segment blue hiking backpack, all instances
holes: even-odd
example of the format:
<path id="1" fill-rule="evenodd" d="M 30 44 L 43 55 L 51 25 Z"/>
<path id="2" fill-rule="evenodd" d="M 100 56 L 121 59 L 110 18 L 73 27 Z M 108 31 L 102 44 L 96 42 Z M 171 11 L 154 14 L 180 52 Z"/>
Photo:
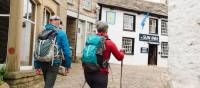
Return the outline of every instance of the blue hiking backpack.
<path id="1" fill-rule="evenodd" d="M 91 34 L 93 35 L 89 35 L 86 41 L 86 45 L 83 50 L 82 52 L 82 56 L 81 61 L 82 59 L 82 65 L 85 73 L 86 72 L 91 73 L 95 73 L 99 71 L 101 69 L 99 68 L 106 67 L 107 67 L 108 63 L 109 62 L 105 60 L 103 56 L 103 53 L 106 48 L 105 47 L 105 42 L 106 38 L 102 36 L 97 36 L 99 35 Z"/>
<path id="2" fill-rule="evenodd" d="M 59 48 L 56 41 L 57 31 L 58 30 L 48 29 L 50 30 L 45 30 L 39 34 L 37 39 L 36 46 L 36 50 L 34 52 L 34 57 L 36 61 L 45 62 L 51 62 L 52 66 L 54 62 L 54 59 L 58 59 L 60 60 L 62 58 L 61 49 L 59 49 Z"/>

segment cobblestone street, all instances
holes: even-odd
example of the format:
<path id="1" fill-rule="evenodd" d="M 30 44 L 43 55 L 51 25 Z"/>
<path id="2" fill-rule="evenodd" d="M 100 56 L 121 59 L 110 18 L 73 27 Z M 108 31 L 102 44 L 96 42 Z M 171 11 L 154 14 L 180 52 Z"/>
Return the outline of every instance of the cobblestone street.
<path id="1" fill-rule="evenodd" d="M 125 65 L 123 69 L 123 88 L 169 88 L 169 78 L 168 73 L 166 68 L 162 68 L 154 66 L 148 66 L 150 67 L 144 66 L 135 66 Z M 69 76 L 58 76 L 55 86 L 55 88 L 81 88 L 84 82 L 83 71 L 80 64 L 73 64 L 73 69 L 72 69 L 70 74 L 67 75 Z M 109 77 L 109 81 L 108 88 L 119 88 L 120 86 L 120 65 L 115 64 L 111 64 L 112 74 L 110 71 Z M 38 87 L 37 88 L 41 87 L 42 88 L 43 85 L 38 85 Z M 84 88 L 89 88 L 87 84 Z"/>

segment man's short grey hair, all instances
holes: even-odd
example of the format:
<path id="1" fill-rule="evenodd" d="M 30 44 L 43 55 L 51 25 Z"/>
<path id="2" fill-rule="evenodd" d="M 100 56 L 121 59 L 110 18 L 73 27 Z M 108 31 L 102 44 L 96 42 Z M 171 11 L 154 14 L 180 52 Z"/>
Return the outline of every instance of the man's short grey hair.
<path id="1" fill-rule="evenodd" d="M 101 22 L 97 22 L 96 26 L 97 30 L 99 33 L 102 32 L 107 32 L 108 28 L 108 24 L 100 21 Z"/>

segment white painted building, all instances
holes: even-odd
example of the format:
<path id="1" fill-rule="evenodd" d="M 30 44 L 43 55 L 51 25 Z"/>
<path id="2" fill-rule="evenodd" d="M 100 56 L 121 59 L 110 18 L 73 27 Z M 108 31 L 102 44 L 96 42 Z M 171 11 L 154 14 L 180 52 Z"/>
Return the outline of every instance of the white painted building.
<path id="1" fill-rule="evenodd" d="M 147 3 L 149 2 L 141 1 L 136 1 L 132 0 L 128 1 L 128 5 L 125 1 L 123 6 L 123 3 L 117 0 L 111 2 L 106 0 L 103 0 L 99 1 L 100 10 L 100 14 L 99 19 L 100 20 L 109 24 L 109 28 L 108 33 L 110 39 L 116 44 L 119 49 L 124 48 L 126 53 L 125 55 L 124 64 L 131 65 L 155 65 L 167 67 L 168 51 L 168 42 L 167 23 L 167 10 L 165 5 L 161 7 L 159 8 L 163 8 L 159 11 L 155 11 L 161 4 L 157 3 L 149 4 Z M 145 10 L 141 7 L 141 8 L 134 9 L 140 3 L 144 3 L 148 4 L 146 7 L 152 7 Z M 145 17 L 146 12 L 149 12 L 149 15 L 146 19 L 144 28 L 142 29 L 141 23 L 142 21 Z M 111 58 L 110 62 L 113 63 L 119 63 L 112 55 Z M 145 4 L 143 6 L 145 9 Z"/>

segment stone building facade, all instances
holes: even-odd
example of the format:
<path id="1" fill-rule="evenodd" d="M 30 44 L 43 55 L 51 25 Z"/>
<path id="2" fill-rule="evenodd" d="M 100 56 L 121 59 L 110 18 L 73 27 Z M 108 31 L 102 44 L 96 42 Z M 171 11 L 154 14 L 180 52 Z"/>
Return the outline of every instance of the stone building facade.
<path id="1" fill-rule="evenodd" d="M 67 12 L 67 1 L 63 0 L 1 0 L 0 3 L 0 51 L 1 49 L 0 55 L 1 63 L 6 63 L 7 69 L 8 74 L 7 72 L 5 79 L 7 81 L 11 88 L 27 88 L 32 86 L 39 81 L 42 81 L 37 79 L 43 79 L 39 76 L 35 76 L 33 69 L 33 53 L 35 45 L 35 41 L 38 33 L 43 30 L 42 28 L 46 23 L 47 25 L 49 17 L 53 15 L 57 15 L 61 17 L 63 20 L 64 30 L 66 30 Z"/>
<path id="2" fill-rule="evenodd" d="M 72 61 L 75 62 L 79 61 L 82 54 L 82 50 L 85 45 L 85 42 L 88 34 L 93 33 L 94 28 L 95 30 L 96 16 L 97 0 L 67 0 L 67 33 L 70 40 L 70 44 L 72 48 Z"/>

